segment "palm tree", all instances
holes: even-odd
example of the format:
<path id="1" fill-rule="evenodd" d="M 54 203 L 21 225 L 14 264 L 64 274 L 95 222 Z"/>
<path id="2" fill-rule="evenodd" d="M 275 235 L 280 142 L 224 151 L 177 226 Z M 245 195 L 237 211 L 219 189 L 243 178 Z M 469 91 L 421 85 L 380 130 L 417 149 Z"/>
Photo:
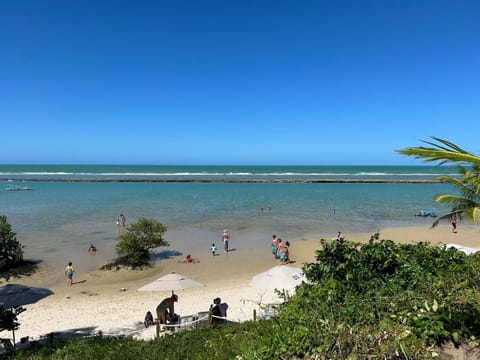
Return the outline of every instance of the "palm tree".
<path id="1" fill-rule="evenodd" d="M 436 202 L 448 205 L 451 211 L 437 218 L 432 225 L 433 229 L 440 221 L 451 218 L 455 215 L 460 218 L 464 218 L 476 224 L 480 221 L 480 157 L 464 150 L 451 142 L 439 138 L 431 137 L 436 142 L 422 141 L 424 143 L 430 145 L 430 147 L 421 146 L 419 147 L 413 147 L 397 150 L 398 153 L 428 162 L 438 162 L 438 166 L 449 163 L 457 164 L 459 177 L 445 176 L 438 176 L 437 180 L 452 185 L 457 191 L 459 195 L 444 194 L 436 195 L 433 200 Z"/>

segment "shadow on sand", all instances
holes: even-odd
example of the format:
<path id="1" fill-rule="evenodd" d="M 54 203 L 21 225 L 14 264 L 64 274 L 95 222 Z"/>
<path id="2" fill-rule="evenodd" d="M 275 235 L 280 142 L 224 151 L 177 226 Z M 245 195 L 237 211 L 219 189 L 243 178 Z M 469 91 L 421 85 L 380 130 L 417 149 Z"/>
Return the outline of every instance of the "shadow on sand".
<path id="1" fill-rule="evenodd" d="M 48 339 L 49 341 L 54 340 L 72 338 L 80 338 L 87 337 L 95 335 L 96 331 L 96 327 L 92 326 L 87 327 L 77 328 L 62 330 L 64 331 L 58 331 L 45 335 L 44 337 Z"/>
<path id="2" fill-rule="evenodd" d="M 50 289 L 44 288 L 33 287 L 19 284 L 8 284 L 0 287 L 0 305 L 4 308 L 9 308 L 31 304 L 36 302 L 54 293 Z"/>
<path id="3" fill-rule="evenodd" d="M 161 260 L 173 258 L 173 257 L 182 255 L 182 252 L 177 251 L 173 250 L 165 250 L 167 251 L 162 251 L 157 253 L 151 254 L 150 258 L 151 258 L 152 261 L 156 261 Z"/>
<path id="4" fill-rule="evenodd" d="M 34 274 L 38 269 L 38 265 L 43 261 L 36 259 L 30 259 L 24 260 L 21 264 L 13 268 L 8 269 L 0 272 L 0 278 L 5 278 L 8 282 L 12 278 L 18 278 L 22 276 L 30 276 Z"/>

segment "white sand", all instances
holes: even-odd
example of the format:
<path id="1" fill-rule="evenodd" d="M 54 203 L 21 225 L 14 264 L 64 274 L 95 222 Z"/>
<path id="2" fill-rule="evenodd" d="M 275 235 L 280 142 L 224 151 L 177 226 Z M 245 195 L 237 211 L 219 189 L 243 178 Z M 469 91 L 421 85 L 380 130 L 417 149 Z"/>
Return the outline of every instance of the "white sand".
<path id="1" fill-rule="evenodd" d="M 271 291 L 259 290 L 249 286 L 252 276 L 279 264 L 266 248 L 265 251 L 238 250 L 229 254 L 213 257 L 209 254 L 198 254 L 199 263 L 189 264 L 180 263 L 177 259 L 162 260 L 155 268 L 144 271 L 117 271 L 111 272 L 99 271 L 89 274 L 77 274 L 71 287 L 62 284 L 52 288 L 55 294 L 24 307 L 28 310 L 19 315 L 20 328 L 16 332 L 16 340 L 29 335 L 30 340 L 36 340 L 53 332 L 67 335 L 77 333 L 95 334 L 100 331 L 106 335 L 129 335 L 135 338 L 148 340 L 154 338 L 156 330 L 155 326 L 145 329 L 143 323 L 145 313 L 149 310 L 155 315 L 155 308 L 162 299 L 170 295 L 171 291 L 157 292 L 137 292 L 138 288 L 164 275 L 174 271 L 204 284 L 204 287 L 177 291 L 179 298 L 174 311 L 182 316 L 192 315 L 201 311 L 208 311 L 214 297 L 219 297 L 229 305 L 228 319 L 232 321 L 241 321 L 252 320 L 254 308 L 260 314 L 262 304 L 273 303 L 282 301 Z M 445 225 L 434 229 L 426 227 L 414 227 L 381 230 L 381 238 L 402 242 L 412 242 L 425 241 L 435 244 L 455 244 L 471 248 L 480 245 L 480 230 L 476 227 L 460 228 L 456 234 L 451 233 L 450 228 Z M 315 239 L 295 241 L 290 249 L 291 257 L 296 262 L 290 265 L 300 267 L 306 262 L 313 262 L 320 238 L 331 239 L 332 233 Z M 41 283 L 41 272 L 28 278 L 13 279 L 9 282 L 37 286 Z M 366 242 L 369 238 L 369 234 L 344 234 L 348 240 Z M 11 332 L 0 332 L 0 337 L 11 337 Z"/>
<path id="2" fill-rule="evenodd" d="M 53 332 L 70 334 L 77 333 L 84 333 L 93 334 L 100 331 L 107 335 L 128 335 L 141 339 L 149 340 L 155 337 L 156 329 L 154 325 L 146 329 L 142 323 L 147 309 L 155 313 L 155 309 L 160 300 L 170 295 L 170 292 L 148 293 L 138 292 L 134 290 L 128 290 L 104 295 L 86 291 L 82 293 L 71 294 L 68 298 L 62 294 L 55 294 L 35 304 L 26 306 L 27 311 L 20 315 L 21 326 L 16 335 L 18 339 L 24 336 L 28 336 L 32 339 L 38 339 L 43 335 Z M 228 319 L 232 321 L 241 321 L 252 320 L 254 308 L 260 311 L 259 304 L 279 301 L 271 292 L 260 291 L 249 286 L 216 289 L 203 288 L 178 291 L 179 301 L 175 307 L 175 312 L 182 315 L 191 315 L 201 311 L 207 311 L 214 297 L 218 296 L 229 305 L 228 314 Z M 3 338 L 9 334 L 1 334 Z"/>

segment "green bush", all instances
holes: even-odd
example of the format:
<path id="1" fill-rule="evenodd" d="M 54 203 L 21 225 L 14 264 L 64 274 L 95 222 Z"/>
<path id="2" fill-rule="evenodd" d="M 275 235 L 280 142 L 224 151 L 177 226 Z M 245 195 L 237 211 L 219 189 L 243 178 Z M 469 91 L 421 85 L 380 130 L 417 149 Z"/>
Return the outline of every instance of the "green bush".
<path id="1" fill-rule="evenodd" d="M 120 240 L 116 246 L 116 251 L 119 256 L 113 263 L 105 265 L 102 269 L 108 269 L 117 266 L 126 266 L 134 268 L 150 265 L 150 251 L 156 247 L 169 246 L 169 244 L 163 237 L 167 229 L 162 223 L 152 219 L 140 218 L 137 222 L 127 227 L 126 232 L 120 236 Z"/>
<path id="2" fill-rule="evenodd" d="M 12 231 L 11 225 L 7 221 L 7 217 L 2 215 L 0 218 L 0 271 L 5 271 L 11 269 L 24 263 L 23 258 L 23 246 L 17 241 L 16 237 L 16 233 Z"/>
<path id="3" fill-rule="evenodd" d="M 413 244 L 397 244 L 391 241 L 372 239 L 368 244 L 361 244 L 345 241 L 321 242 L 323 248 L 317 252 L 317 262 L 305 266 L 305 273 L 313 283 L 297 292 L 284 308 L 285 314 L 302 321 L 297 326 L 308 326 L 310 331 L 309 337 L 310 349 L 320 348 L 333 356 L 339 356 L 340 349 L 343 355 L 357 353 L 351 346 L 352 335 L 359 329 L 362 335 L 354 340 L 355 348 L 362 347 L 362 352 L 371 351 L 384 354 L 405 353 L 416 356 L 434 346 L 450 341 L 459 344 L 480 336 L 479 262 L 478 256 L 468 256 L 455 249 L 445 249 L 425 243 Z M 379 346 L 373 331 L 369 329 L 381 329 L 385 337 Z M 329 329 L 334 328 L 337 336 L 324 336 L 326 330 L 320 324 L 327 324 Z M 309 326 L 303 322 L 312 321 L 312 314 L 320 320 Z M 341 338 L 342 329 L 349 329 Z"/>

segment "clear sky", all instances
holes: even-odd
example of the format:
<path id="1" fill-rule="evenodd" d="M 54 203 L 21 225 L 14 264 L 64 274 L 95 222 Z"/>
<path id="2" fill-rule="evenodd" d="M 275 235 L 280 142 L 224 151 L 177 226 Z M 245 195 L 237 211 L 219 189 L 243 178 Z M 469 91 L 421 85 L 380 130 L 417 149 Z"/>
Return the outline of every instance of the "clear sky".
<path id="1" fill-rule="evenodd" d="M 416 1 L 304 0 L 172 0 L 168 1 L 74 0 L 0 1 L 0 163 L 5 164 L 290 164 L 309 165 L 409 165 L 422 163 L 395 153 L 396 149 L 419 145 L 431 136 L 447 139 L 472 152 L 480 154 L 480 1 L 445 0 Z"/>

